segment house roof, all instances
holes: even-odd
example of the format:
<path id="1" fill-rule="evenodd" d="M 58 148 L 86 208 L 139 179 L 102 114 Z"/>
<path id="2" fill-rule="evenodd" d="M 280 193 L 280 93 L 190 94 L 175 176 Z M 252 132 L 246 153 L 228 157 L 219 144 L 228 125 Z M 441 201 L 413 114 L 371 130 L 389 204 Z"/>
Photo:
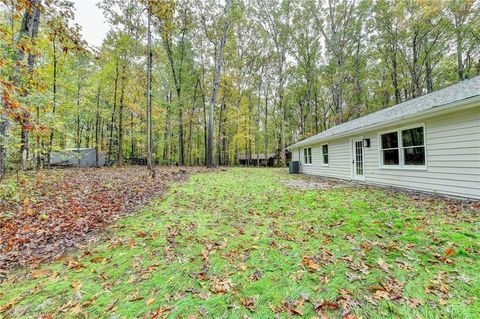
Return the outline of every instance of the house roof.
<path id="1" fill-rule="evenodd" d="M 75 151 L 73 152 L 78 151 L 85 151 L 96 150 L 93 148 L 67 148 L 65 149 L 64 150 L 64 151 L 68 151 L 70 152 Z"/>
<path id="2" fill-rule="evenodd" d="M 353 135 L 356 131 L 369 126 L 380 124 L 388 124 L 397 120 L 423 112 L 438 107 L 477 96 L 480 96 L 480 76 L 472 78 L 439 90 L 398 104 L 336 126 L 326 130 L 316 135 L 310 137 L 291 146 L 290 148 L 295 148 L 316 143 L 317 142 L 333 138 L 338 135 L 352 133 Z"/>
<path id="3" fill-rule="evenodd" d="M 239 159 L 242 160 L 246 160 L 250 159 L 248 155 L 244 153 L 240 154 L 239 155 Z M 272 158 L 273 158 L 277 155 L 274 153 L 268 153 L 267 155 L 267 159 Z M 259 160 L 265 160 L 265 154 L 259 153 Z M 253 153 L 255 154 L 251 154 L 251 160 L 256 160 L 257 158 L 257 153 Z"/>

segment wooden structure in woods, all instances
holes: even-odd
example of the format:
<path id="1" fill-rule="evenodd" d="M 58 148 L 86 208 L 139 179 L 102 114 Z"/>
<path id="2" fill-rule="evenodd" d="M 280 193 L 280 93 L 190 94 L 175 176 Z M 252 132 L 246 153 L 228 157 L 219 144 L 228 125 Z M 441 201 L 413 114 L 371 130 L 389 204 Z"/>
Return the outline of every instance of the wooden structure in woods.
<path id="1" fill-rule="evenodd" d="M 258 166 L 271 167 L 278 166 L 280 162 L 280 150 L 275 153 L 268 153 L 248 154 L 244 153 L 239 155 L 239 164 L 245 166 Z M 290 151 L 286 150 L 285 153 L 286 163 L 287 167 L 291 159 L 292 155 Z"/>

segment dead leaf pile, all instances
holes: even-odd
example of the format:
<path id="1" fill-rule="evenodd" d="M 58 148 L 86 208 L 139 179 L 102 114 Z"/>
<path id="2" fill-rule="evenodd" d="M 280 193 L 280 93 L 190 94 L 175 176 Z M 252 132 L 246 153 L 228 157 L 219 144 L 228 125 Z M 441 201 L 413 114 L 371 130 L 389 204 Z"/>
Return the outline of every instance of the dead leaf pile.
<path id="1" fill-rule="evenodd" d="M 122 168 L 47 170 L 37 172 L 29 172 L 19 178 L 20 192 L 20 200 L 4 200 L 0 198 L 0 212 L 10 212 L 0 216 L 0 269 L 9 269 L 17 266 L 34 265 L 62 255 L 70 248 L 74 247 L 93 231 L 102 230 L 119 217 L 132 212 L 140 205 L 147 203 L 151 198 L 162 194 L 172 182 L 186 179 L 189 173 L 195 173 L 206 169 L 200 168 L 187 168 L 165 167 L 157 168 L 156 178 L 151 179 L 145 167 L 126 167 Z"/>

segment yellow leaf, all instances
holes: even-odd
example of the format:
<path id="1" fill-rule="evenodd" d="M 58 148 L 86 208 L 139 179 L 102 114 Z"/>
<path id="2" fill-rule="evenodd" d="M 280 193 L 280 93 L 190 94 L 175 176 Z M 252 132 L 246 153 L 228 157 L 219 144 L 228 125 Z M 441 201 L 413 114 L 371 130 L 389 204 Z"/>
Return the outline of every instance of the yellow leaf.
<path id="1" fill-rule="evenodd" d="M 33 270 L 31 273 L 32 279 L 36 279 L 41 277 L 50 275 L 52 273 L 51 270 L 47 269 L 41 269 L 37 270 Z"/>
<path id="2" fill-rule="evenodd" d="M 71 286 L 73 288 L 76 290 L 77 290 L 81 289 L 82 285 L 83 284 L 79 281 L 76 281 L 72 283 Z"/>
<path id="3" fill-rule="evenodd" d="M 26 215 L 30 216 L 34 216 L 36 214 L 35 211 L 32 210 L 34 209 L 28 208 L 25 213 L 26 213 Z"/>
<path id="4" fill-rule="evenodd" d="M 93 257 L 90 261 L 93 263 L 104 263 L 102 262 L 106 261 L 106 257 L 96 256 L 98 257 Z"/>
<path id="5" fill-rule="evenodd" d="M 155 303 L 155 298 L 150 298 L 146 300 L 145 303 L 147 306 L 153 303 L 154 301 Z"/>

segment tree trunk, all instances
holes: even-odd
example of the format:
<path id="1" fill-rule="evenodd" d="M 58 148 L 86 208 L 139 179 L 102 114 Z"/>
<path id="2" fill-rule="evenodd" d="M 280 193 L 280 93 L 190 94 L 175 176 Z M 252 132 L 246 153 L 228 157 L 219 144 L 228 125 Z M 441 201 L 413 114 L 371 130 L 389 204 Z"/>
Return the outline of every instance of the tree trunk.
<path id="1" fill-rule="evenodd" d="M 260 152 L 259 148 L 260 138 L 260 119 L 261 113 L 260 109 L 261 101 L 261 94 L 263 75 L 263 65 L 260 74 L 257 98 L 257 105 L 256 124 L 255 145 L 256 157 L 257 163 L 257 167 L 261 166 L 260 165 Z"/>
<path id="2" fill-rule="evenodd" d="M 18 37 L 18 42 L 20 42 L 24 36 L 29 37 L 31 41 L 37 37 L 40 21 L 40 17 L 41 13 L 40 8 L 42 0 L 29 0 L 28 5 L 23 18 L 21 28 Z M 28 128 L 30 125 L 28 115 L 21 122 L 21 139 L 20 150 L 22 167 L 23 171 L 27 169 L 28 148 L 29 131 Z M 15 69 L 13 81 L 16 86 L 20 80 L 20 74 L 17 63 L 19 62 L 23 62 L 26 52 L 20 47 L 17 51 L 16 63 L 14 67 Z M 35 58 L 34 54 L 29 53 L 28 58 L 28 65 L 30 73 L 34 68 Z M 1 156 L 6 157 L 6 149 L 3 145 L 3 150 Z M 4 167 L 0 167 L 0 171 L 4 172 Z M 0 165 L 4 165 L 6 161 L 2 161 Z M 8 132 L 5 130 L 4 135 Z M 28 91 L 24 94 L 27 95 Z"/>
<path id="3" fill-rule="evenodd" d="M 123 119 L 124 99 L 126 82 L 125 67 L 125 63 L 122 67 L 122 86 L 120 95 L 119 108 L 119 118 L 118 129 L 117 152 L 117 166 L 120 166 L 119 167 L 123 165 Z"/>
<path id="4" fill-rule="evenodd" d="M 113 132 L 115 124 L 115 120 L 117 100 L 118 80 L 119 76 L 119 72 L 118 57 L 116 60 L 115 70 L 114 89 L 113 104 L 113 108 L 111 118 L 110 127 L 109 138 L 109 142 L 107 158 L 107 164 L 109 167 L 111 158 L 113 146 Z"/>
<path id="5" fill-rule="evenodd" d="M 53 97 L 52 114 L 53 119 L 54 117 L 56 112 L 57 96 L 57 67 L 58 59 L 57 61 L 56 40 L 56 36 L 55 34 L 52 40 L 53 54 Z M 51 130 L 48 151 L 48 159 L 47 166 L 50 167 L 52 148 L 53 150 L 54 129 L 53 127 L 49 129 Z"/>
<path id="6" fill-rule="evenodd" d="M 315 101 L 314 99 L 315 113 L 315 134 L 318 134 L 319 132 L 319 125 L 318 108 L 318 99 L 317 86 L 316 86 L 314 95 Z"/>
<path id="7" fill-rule="evenodd" d="M 197 108 L 197 97 L 199 81 L 197 80 L 195 84 L 194 90 L 193 101 L 193 105 L 191 113 L 189 117 L 189 139 L 188 137 L 189 144 L 188 153 L 189 161 L 189 165 L 192 166 L 193 164 L 193 118 L 195 115 Z"/>
<path id="8" fill-rule="evenodd" d="M 135 157 L 135 148 L 134 131 L 134 114 L 135 113 L 131 112 L 130 130 L 131 144 L 130 157 L 133 158 Z"/>
<path id="9" fill-rule="evenodd" d="M 222 141 L 223 137 L 222 132 L 223 116 L 225 105 L 223 102 L 220 106 L 220 109 L 218 123 L 218 129 L 217 148 L 217 162 L 219 166 L 223 165 L 222 160 Z"/>
<path id="10" fill-rule="evenodd" d="M 5 174 L 6 166 L 6 140 L 8 121 L 6 118 L 0 118 L 0 181 L 2 180 Z"/>
<path id="11" fill-rule="evenodd" d="M 268 125 L 268 87 L 269 89 L 268 85 L 265 94 L 265 118 L 264 122 L 265 128 L 264 136 L 265 142 L 265 151 L 264 149 L 265 155 L 265 162 L 267 167 L 268 165 L 268 150 L 269 144 Z"/>
<path id="12" fill-rule="evenodd" d="M 96 110 L 95 139 L 95 164 L 98 169 L 99 165 L 99 124 L 100 118 L 99 114 L 100 98 L 100 89 L 101 91 L 100 85 L 99 85 L 97 93 Z"/>
<path id="13" fill-rule="evenodd" d="M 205 93 L 203 90 L 203 86 L 202 88 L 202 99 L 203 113 L 204 131 L 203 129 L 204 151 L 204 164 L 207 165 L 207 160 L 208 154 L 207 156 L 208 150 L 207 144 L 208 135 L 207 130 L 208 132 L 207 123 L 207 113 L 206 108 L 207 110 L 206 102 Z"/>
<path id="14" fill-rule="evenodd" d="M 456 51 L 458 67 L 458 76 L 460 81 L 464 80 L 464 74 L 463 53 L 463 41 L 462 34 L 460 30 L 458 30 L 458 22 L 456 21 L 457 29 L 455 33 L 456 37 Z M 457 17 L 454 19 L 457 20 Z"/>
<path id="15" fill-rule="evenodd" d="M 418 36 L 418 31 L 415 31 L 414 36 L 412 42 L 412 53 L 413 57 L 412 66 L 412 96 L 413 98 L 417 97 L 421 95 L 420 88 L 420 76 L 418 68 L 419 52 L 419 44 L 417 40 Z"/>
<path id="16" fill-rule="evenodd" d="M 286 113 L 286 109 L 283 104 L 284 94 L 284 83 L 283 64 L 285 60 L 285 53 L 283 50 L 281 58 L 279 69 L 279 109 L 282 113 L 281 114 L 281 120 L 280 143 L 280 166 L 284 167 L 286 162 L 285 153 L 285 131 Z"/>
<path id="17" fill-rule="evenodd" d="M 397 55 L 397 51 L 393 52 L 392 63 L 392 83 L 394 88 L 395 96 L 395 103 L 398 104 L 401 102 L 401 97 L 400 90 L 398 82 L 398 68 Z"/>
<path id="18" fill-rule="evenodd" d="M 184 27 L 182 34 L 180 46 L 181 46 L 181 50 L 178 75 L 175 68 L 175 63 L 173 57 L 173 53 L 170 42 L 170 38 L 164 33 L 163 40 L 166 50 L 176 90 L 177 100 L 178 117 L 179 127 L 179 165 L 182 166 L 184 165 L 184 139 L 183 116 L 182 99 L 181 95 L 182 83 L 182 70 L 184 55 L 184 41 L 186 29 Z"/>
<path id="19" fill-rule="evenodd" d="M 183 117 L 183 112 L 181 98 L 181 91 L 179 87 L 176 91 L 177 91 L 177 107 L 179 114 L 178 112 L 179 130 L 179 165 L 182 166 L 184 165 L 184 138 Z"/>
<path id="20" fill-rule="evenodd" d="M 77 133 L 76 142 L 77 150 L 79 153 L 80 145 L 80 100 L 81 82 L 80 77 L 80 73 L 77 80 L 77 102 Z M 78 166 L 80 166 L 80 156 L 78 159 Z"/>
<path id="21" fill-rule="evenodd" d="M 433 92 L 433 83 L 432 72 L 433 72 L 431 64 L 428 58 L 427 58 L 425 62 L 425 84 L 426 82 L 427 93 L 429 93 Z"/>
<path id="22" fill-rule="evenodd" d="M 214 122 L 214 113 L 216 102 L 221 73 L 221 70 L 223 62 L 223 54 L 224 48 L 226 41 L 227 34 L 229 27 L 229 22 L 225 21 L 219 46 L 215 63 L 215 67 L 214 80 L 212 94 L 210 101 L 209 115 L 208 120 L 208 131 L 207 152 L 207 156 L 206 163 L 207 167 L 214 167 L 213 146 Z M 226 0 L 225 13 L 226 19 L 231 5 L 231 0 Z"/>
<path id="23" fill-rule="evenodd" d="M 80 75 L 77 84 L 77 110 L 76 137 L 76 143 L 77 149 L 80 148 L 80 139 L 81 141 L 80 134 L 80 111 L 81 113 L 80 106 L 80 92 L 81 88 L 80 79 Z"/>
<path id="24" fill-rule="evenodd" d="M 165 162 L 168 162 L 170 158 L 170 145 L 169 140 L 170 136 L 171 108 L 172 97 L 172 93 L 171 90 L 167 96 L 167 112 L 165 120 L 164 133 L 164 149 L 163 158 Z"/>
<path id="25" fill-rule="evenodd" d="M 240 135 L 240 106 L 242 97 L 242 93 L 239 93 L 239 95 L 236 102 L 236 108 L 237 112 L 236 117 L 236 124 L 237 122 L 236 129 L 236 133 L 237 137 Z M 238 137 L 235 142 L 235 165 L 237 165 L 238 166 L 240 164 L 239 159 L 239 140 Z M 246 149 L 245 152 L 245 159 L 247 158 L 246 155 Z"/>
<path id="26" fill-rule="evenodd" d="M 151 7 L 148 3 L 148 15 L 147 42 L 148 40 L 147 49 L 147 55 L 148 53 L 147 62 L 147 105 L 146 109 L 147 117 L 147 169 L 149 170 L 152 177 L 155 177 L 155 173 L 153 159 L 153 149 L 152 126 L 152 69 L 152 55 L 151 32 Z"/>

